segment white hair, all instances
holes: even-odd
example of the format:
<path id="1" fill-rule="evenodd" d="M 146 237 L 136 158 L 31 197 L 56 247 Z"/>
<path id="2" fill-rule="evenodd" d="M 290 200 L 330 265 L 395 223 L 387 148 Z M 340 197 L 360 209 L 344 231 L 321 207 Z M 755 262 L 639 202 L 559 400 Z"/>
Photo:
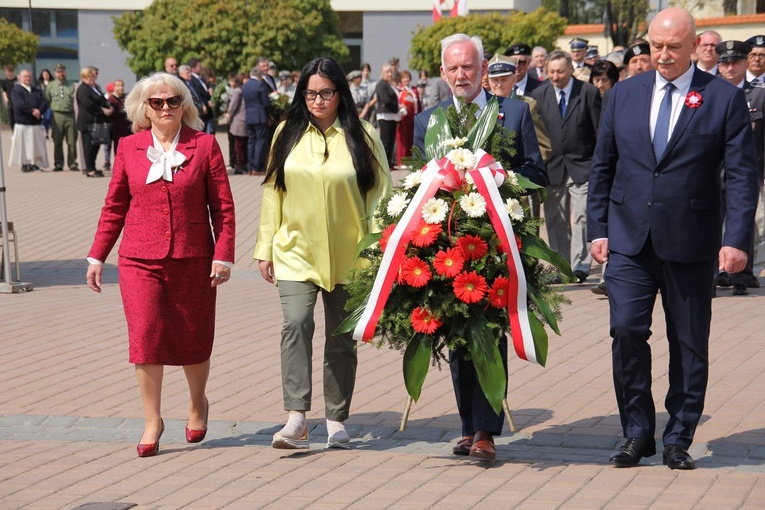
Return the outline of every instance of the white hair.
<path id="1" fill-rule="evenodd" d="M 466 42 L 471 42 L 474 46 L 476 48 L 479 60 L 479 64 L 484 58 L 484 53 L 482 41 L 479 37 L 475 36 L 471 37 L 465 34 L 459 33 L 447 37 L 441 40 L 441 64 L 443 68 L 446 68 L 445 59 L 444 60 L 445 54 L 448 48 L 458 43 Z"/>
<path id="2" fill-rule="evenodd" d="M 537 46 L 533 48 L 532 52 L 532 56 L 537 53 L 541 53 L 547 56 L 548 54 L 547 50 L 543 47 L 541 46 Z"/>

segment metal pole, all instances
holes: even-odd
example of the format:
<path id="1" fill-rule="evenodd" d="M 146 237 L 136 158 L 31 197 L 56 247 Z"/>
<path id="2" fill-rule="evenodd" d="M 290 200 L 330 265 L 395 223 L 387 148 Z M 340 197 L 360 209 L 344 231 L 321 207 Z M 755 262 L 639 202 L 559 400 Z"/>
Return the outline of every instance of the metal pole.
<path id="1" fill-rule="evenodd" d="M 33 29 L 32 8 L 32 0 L 28 0 L 29 29 L 29 32 L 33 34 L 34 33 Z M 32 58 L 31 65 L 31 72 L 34 85 L 37 81 L 36 66 L 36 55 Z"/>
<path id="2" fill-rule="evenodd" d="M 0 293 L 16 293 L 22 290 L 29 291 L 33 290 L 33 286 L 31 283 L 13 282 L 11 279 L 11 265 L 7 213 L 6 209 L 4 172 L 3 163 L 2 143 L 0 141 L 0 218 L 2 237 L 2 244 L 4 268 L 4 279 L 0 283 Z"/>

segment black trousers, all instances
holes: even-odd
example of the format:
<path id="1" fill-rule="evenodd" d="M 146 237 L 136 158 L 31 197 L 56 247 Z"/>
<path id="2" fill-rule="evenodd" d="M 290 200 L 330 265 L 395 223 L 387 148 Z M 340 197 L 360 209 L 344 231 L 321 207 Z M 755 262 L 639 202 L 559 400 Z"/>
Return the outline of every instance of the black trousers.
<path id="1" fill-rule="evenodd" d="M 654 401 L 651 391 L 651 349 L 648 341 L 651 335 L 652 314 L 657 293 L 660 292 L 666 319 L 666 333 L 669 346 L 669 387 L 665 400 L 665 408 L 670 416 L 663 434 L 664 445 L 676 444 L 688 448 L 691 443 L 703 410 L 708 376 L 708 345 L 711 317 L 711 303 L 714 286 L 715 260 L 691 263 L 670 262 L 657 257 L 650 236 L 639 254 L 631 256 L 610 252 L 605 274 L 610 310 L 614 386 L 624 437 L 654 438 L 655 429 L 655 414 Z"/>
<path id="2" fill-rule="evenodd" d="M 473 363 L 465 359 L 463 351 L 459 350 L 449 351 L 449 358 L 450 368 L 457 405 L 462 424 L 462 436 L 471 436 L 480 431 L 487 432 L 496 436 L 501 434 L 505 417 L 504 411 L 497 415 L 486 398 L 480 385 Z M 505 371 L 505 380 L 507 377 L 507 354 L 508 344 L 506 335 L 499 338 L 499 349 Z"/>
<path id="3" fill-rule="evenodd" d="M 100 145 L 92 145 L 92 137 L 89 131 L 81 131 L 81 135 L 83 150 L 83 156 L 85 163 L 85 171 L 96 171 L 96 159 Z"/>
<path id="4" fill-rule="evenodd" d="M 382 120 L 378 120 L 378 123 L 380 131 L 380 137 L 385 151 L 389 166 L 392 168 L 396 163 L 394 160 L 394 149 L 396 137 L 396 131 L 397 123 L 396 121 Z"/>

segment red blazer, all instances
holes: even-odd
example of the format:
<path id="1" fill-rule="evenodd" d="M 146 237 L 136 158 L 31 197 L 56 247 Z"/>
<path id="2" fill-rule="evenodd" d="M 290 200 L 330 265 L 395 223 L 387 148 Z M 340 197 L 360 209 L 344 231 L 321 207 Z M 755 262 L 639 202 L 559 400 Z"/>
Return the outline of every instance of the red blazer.
<path id="1" fill-rule="evenodd" d="M 154 143 L 149 129 L 121 139 L 114 162 L 113 173 L 93 244 L 88 256 L 104 262 L 124 228 L 123 237 L 119 249 L 119 256 L 156 260 L 166 258 L 184 258 L 212 256 L 214 260 L 234 261 L 235 216 L 233 199 L 220 147 L 213 136 L 182 126 L 176 150 L 186 156 L 186 161 L 174 175 L 172 183 L 161 179 L 146 185 L 146 180 L 151 164 L 145 152 Z"/>

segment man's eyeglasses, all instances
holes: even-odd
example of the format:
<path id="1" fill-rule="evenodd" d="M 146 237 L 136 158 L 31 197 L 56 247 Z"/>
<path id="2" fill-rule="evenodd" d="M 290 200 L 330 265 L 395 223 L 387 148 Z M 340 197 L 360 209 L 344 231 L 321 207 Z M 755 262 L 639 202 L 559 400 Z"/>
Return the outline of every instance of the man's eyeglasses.
<path id="1" fill-rule="evenodd" d="M 147 103 L 153 110 L 158 111 L 162 110 L 165 104 L 171 109 L 176 109 L 180 107 L 182 103 L 182 95 L 175 96 L 169 97 L 165 99 L 161 98 L 151 98 L 147 99 Z"/>
<path id="2" fill-rule="evenodd" d="M 529 60 L 522 59 L 518 59 L 517 61 L 516 59 L 516 64 L 519 65 L 525 65 L 529 64 Z"/>
<path id="3" fill-rule="evenodd" d="M 759 53 L 749 53 L 748 57 L 751 59 L 765 59 L 765 54 Z"/>
<path id="4" fill-rule="evenodd" d="M 316 91 L 308 89 L 304 90 L 303 93 L 304 96 L 307 101 L 315 101 L 317 97 L 321 97 L 324 101 L 328 101 L 332 99 L 336 93 L 338 89 L 331 89 L 327 88 L 320 91 Z"/>

